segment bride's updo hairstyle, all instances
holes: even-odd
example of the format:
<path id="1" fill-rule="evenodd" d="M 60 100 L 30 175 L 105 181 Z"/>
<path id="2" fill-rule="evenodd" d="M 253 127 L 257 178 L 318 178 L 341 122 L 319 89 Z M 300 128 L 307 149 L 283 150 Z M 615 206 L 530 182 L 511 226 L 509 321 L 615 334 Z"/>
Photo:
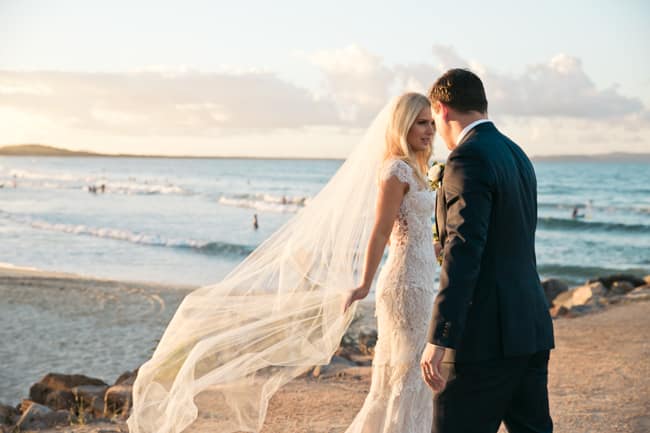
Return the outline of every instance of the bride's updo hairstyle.
<path id="1" fill-rule="evenodd" d="M 407 136 L 411 128 L 415 122 L 419 114 L 423 109 L 432 107 L 428 97 L 418 93 L 410 92 L 402 95 L 396 100 L 386 133 L 386 148 L 384 156 L 384 160 L 394 158 L 403 160 L 411 166 L 416 174 L 424 184 L 426 181 L 426 175 L 428 168 L 428 162 L 432 154 L 432 145 L 427 151 L 416 152 L 412 150 L 407 141 Z"/>

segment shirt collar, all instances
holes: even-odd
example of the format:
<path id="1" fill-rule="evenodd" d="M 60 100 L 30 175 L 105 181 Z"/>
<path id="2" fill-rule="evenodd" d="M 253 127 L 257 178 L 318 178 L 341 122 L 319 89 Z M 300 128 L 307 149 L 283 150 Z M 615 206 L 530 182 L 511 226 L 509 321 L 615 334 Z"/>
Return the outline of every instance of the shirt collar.
<path id="1" fill-rule="evenodd" d="M 456 141 L 456 145 L 459 145 L 465 137 L 472 129 L 480 124 L 490 122 L 492 121 L 488 119 L 480 119 L 471 123 L 464 128 L 459 135 Z"/>

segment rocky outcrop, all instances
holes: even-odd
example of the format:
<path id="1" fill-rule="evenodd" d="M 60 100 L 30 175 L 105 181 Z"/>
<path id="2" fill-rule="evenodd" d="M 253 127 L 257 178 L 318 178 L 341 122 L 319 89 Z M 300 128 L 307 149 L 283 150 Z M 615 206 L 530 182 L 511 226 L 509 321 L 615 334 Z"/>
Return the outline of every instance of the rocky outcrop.
<path id="1" fill-rule="evenodd" d="M 370 355 L 374 355 L 374 348 L 377 342 L 377 329 L 373 328 L 366 327 L 361 329 L 359 333 L 358 340 L 358 347 L 362 354 Z"/>
<path id="2" fill-rule="evenodd" d="M 81 385 L 71 389 L 77 404 L 77 415 L 81 412 L 90 413 L 95 418 L 99 418 L 104 416 L 104 397 L 108 388 L 108 385 Z"/>
<path id="3" fill-rule="evenodd" d="M 2 404 L 0 404 L 0 425 L 11 425 L 15 424 L 18 420 L 20 416 L 20 412 L 14 407 Z"/>
<path id="4" fill-rule="evenodd" d="M 558 279 L 551 278 L 543 281 L 541 283 L 549 306 L 553 305 L 553 300 L 558 297 L 562 293 L 569 291 L 569 285 L 565 282 Z"/>
<path id="5" fill-rule="evenodd" d="M 107 384 L 101 380 L 83 375 L 70 375 L 54 373 L 49 373 L 31 387 L 29 395 L 31 401 L 44 405 L 55 410 L 72 408 L 75 404 L 75 397 L 72 391 L 73 388 L 84 385 L 103 386 L 107 386 Z"/>
<path id="6" fill-rule="evenodd" d="M 132 386 L 137 375 L 137 370 L 123 373 L 111 387 L 102 380 L 81 375 L 70 375 L 51 373 L 45 376 L 30 388 L 30 399 L 22 401 L 17 409 L 9 406 L 0 405 L 0 432 L 13 432 L 23 430 L 34 430 L 48 428 L 61 425 L 84 424 L 101 420 L 107 422 L 128 417 L 132 404 Z"/>
<path id="7" fill-rule="evenodd" d="M 137 376 L 138 370 L 137 368 L 136 370 L 124 372 L 117 378 L 114 384 L 115 385 L 133 385 Z"/>
<path id="8" fill-rule="evenodd" d="M 587 283 L 599 282 L 603 284 L 607 290 L 611 289 L 614 283 L 619 282 L 619 283 L 624 282 L 629 283 L 633 287 L 638 287 L 647 283 L 643 279 L 633 275 L 625 274 L 614 274 L 607 276 L 603 277 L 599 277 L 588 281 Z"/>
<path id="9" fill-rule="evenodd" d="M 650 299 L 650 284 L 645 283 L 645 279 L 625 274 L 618 274 L 590 280 L 584 285 L 573 288 L 561 293 L 554 298 L 550 312 L 553 318 L 563 316 L 575 316 L 601 309 L 610 304 Z"/>
<path id="10" fill-rule="evenodd" d="M 625 296 L 628 298 L 634 300 L 641 301 L 650 300 L 650 283 L 645 285 L 637 287 Z"/>
<path id="11" fill-rule="evenodd" d="M 19 431 L 24 430 L 31 430 L 48 428 L 58 424 L 68 424 L 70 420 L 70 413 L 66 410 L 53 410 L 48 407 L 29 400 L 24 400 L 21 406 L 22 412 L 21 418 L 16 422 L 16 427 Z"/>
<path id="12" fill-rule="evenodd" d="M 106 392 L 104 398 L 104 415 L 113 414 L 113 416 L 118 416 L 122 418 L 127 418 L 130 409 L 132 405 L 132 385 L 124 385 L 123 384 L 111 386 Z"/>
<path id="13" fill-rule="evenodd" d="M 631 282 L 627 281 L 614 281 L 608 290 L 608 295 L 624 295 L 634 290 L 635 286 Z"/>

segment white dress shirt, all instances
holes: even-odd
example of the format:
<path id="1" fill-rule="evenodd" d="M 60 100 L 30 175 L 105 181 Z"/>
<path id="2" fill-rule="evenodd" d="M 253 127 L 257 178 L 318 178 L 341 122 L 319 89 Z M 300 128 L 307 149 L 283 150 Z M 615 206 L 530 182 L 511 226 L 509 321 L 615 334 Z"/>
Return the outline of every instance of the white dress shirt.
<path id="1" fill-rule="evenodd" d="M 472 129 L 480 124 L 490 122 L 492 121 L 488 119 L 480 119 L 471 123 L 464 128 L 459 135 L 456 141 L 456 145 L 460 144 L 464 138 L 471 130 Z"/>

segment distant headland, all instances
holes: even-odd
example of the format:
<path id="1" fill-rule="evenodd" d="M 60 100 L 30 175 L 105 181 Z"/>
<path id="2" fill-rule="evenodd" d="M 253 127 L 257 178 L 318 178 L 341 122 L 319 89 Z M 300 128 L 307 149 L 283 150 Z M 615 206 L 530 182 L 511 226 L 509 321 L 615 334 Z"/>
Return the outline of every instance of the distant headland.
<path id="1" fill-rule="evenodd" d="M 267 157 L 233 156 L 212 156 L 190 155 L 154 155 L 132 154 L 109 154 L 86 151 L 78 151 L 40 144 L 23 144 L 19 145 L 8 145 L 0 148 L 0 156 L 31 156 L 54 157 L 95 157 L 118 158 L 168 158 L 191 159 L 296 159 L 315 160 L 319 159 L 332 160 L 340 160 L 336 158 Z M 650 162 L 650 153 L 637 153 L 613 152 L 602 154 L 567 155 L 548 155 L 532 156 L 531 159 L 536 162 Z"/>
<path id="2" fill-rule="evenodd" d="M 110 154 L 85 151 L 76 151 L 52 146 L 37 144 L 21 144 L 19 145 L 9 145 L 0 147 L 0 156 L 28 156 L 51 157 L 90 157 L 113 158 L 143 158 L 190 159 L 253 159 L 276 160 L 343 160 L 339 158 L 294 157 L 278 157 L 226 156 L 198 155 L 173 155 L 119 154 Z"/>
<path id="3" fill-rule="evenodd" d="M 73 156 L 77 157 L 82 156 L 104 156 L 104 155 L 96 153 L 84 151 L 74 151 L 56 147 L 36 144 L 24 144 L 22 145 L 12 145 L 0 147 L 0 155 L 5 156 Z"/>

